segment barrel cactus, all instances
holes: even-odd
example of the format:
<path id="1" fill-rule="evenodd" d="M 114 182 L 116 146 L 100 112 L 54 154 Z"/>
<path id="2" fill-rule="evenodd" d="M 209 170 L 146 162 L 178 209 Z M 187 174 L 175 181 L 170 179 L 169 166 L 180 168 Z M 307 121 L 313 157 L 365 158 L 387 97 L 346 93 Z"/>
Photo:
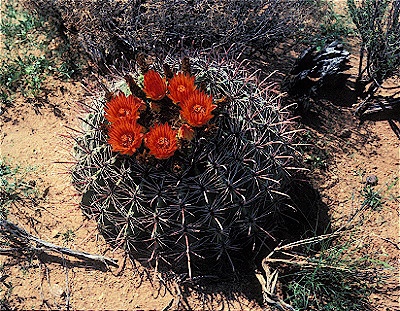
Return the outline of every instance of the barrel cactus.
<path id="1" fill-rule="evenodd" d="M 74 156 L 78 160 L 72 171 L 74 185 L 83 195 L 82 205 L 85 211 L 95 216 L 101 231 L 137 259 L 154 267 L 167 266 L 190 277 L 203 274 L 205 267 L 228 264 L 233 270 L 239 258 L 249 258 L 272 240 L 282 212 L 287 208 L 285 190 L 290 180 L 290 172 L 293 167 L 294 150 L 291 142 L 295 134 L 287 113 L 279 104 L 279 95 L 269 91 L 244 66 L 232 60 L 194 56 L 182 63 L 176 59 L 169 57 L 150 66 L 139 64 L 114 87 L 113 93 L 98 97 L 89 105 L 83 118 L 81 135 L 75 137 Z M 137 104 L 129 114 L 121 107 L 123 121 L 115 121 L 110 108 L 120 98 Z M 141 130 L 131 128 L 131 135 L 113 133 L 122 123 L 136 124 Z M 188 106 L 203 113 L 204 120 L 195 116 L 192 121 L 185 111 Z M 161 155 L 153 149 L 167 142 L 170 150 Z M 196 95 L 178 95 L 174 83 L 186 90 Z M 113 139 L 115 135 L 123 140 L 118 147 Z M 157 128 L 161 139 L 153 137 Z M 123 118 L 128 114 L 133 117 L 127 121 Z M 124 151 L 122 146 L 135 146 Z M 198 106 L 189 106 L 192 100 Z M 179 77 L 187 82 L 179 82 Z"/>

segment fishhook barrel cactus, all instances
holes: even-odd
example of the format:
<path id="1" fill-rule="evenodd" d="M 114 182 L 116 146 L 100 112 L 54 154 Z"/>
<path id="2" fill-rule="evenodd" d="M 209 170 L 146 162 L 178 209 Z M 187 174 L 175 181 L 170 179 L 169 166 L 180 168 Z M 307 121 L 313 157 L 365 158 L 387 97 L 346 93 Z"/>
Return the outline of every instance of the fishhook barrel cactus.
<path id="1" fill-rule="evenodd" d="M 292 167 L 294 150 L 290 142 L 294 135 L 288 115 L 280 105 L 278 96 L 264 87 L 239 63 L 225 59 L 209 60 L 206 56 L 191 57 L 191 69 L 186 58 L 182 71 L 176 72 L 180 69 L 177 60 L 169 57 L 160 64 L 138 68 L 126 78 L 108 99 L 99 97 L 94 101 L 82 119 L 83 133 L 75 138 L 74 155 L 78 161 L 72 170 L 74 184 L 83 195 L 82 204 L 87 211 L 95 215 L 100 229 L 137 259 L 157 267 L 165 264 L 180 272 L 187 272 L 190 277 L 203 274 L 203 267 L 226 262 L 234 269 L 237 258 L 249 257 L 249 249 L 253 255 L 273 238 L 280 214 L 285 208 L 285 191 Z"/>

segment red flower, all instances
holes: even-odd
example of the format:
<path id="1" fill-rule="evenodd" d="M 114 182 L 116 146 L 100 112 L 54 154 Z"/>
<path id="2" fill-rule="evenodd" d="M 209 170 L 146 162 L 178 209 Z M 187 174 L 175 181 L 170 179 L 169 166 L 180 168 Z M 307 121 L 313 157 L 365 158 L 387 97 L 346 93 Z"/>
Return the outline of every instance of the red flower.
<path id="1" fill-rule="evenodd" d="M 104 109 L 106 113 L 106 119 L 112 123 L 120 121 L 122 119 L 126 119 L 135 120 L 139 118 L 139 110 L 143 110 L 145 107 L 145 103 L 140 99 L 131 95 L 127 97 L 122 93 L 115 97 L 111 99 L 111 100 Z"/>
<path id="2" fill-rule="evenodd" d="M 217 106 L 212 104 L 212 97 L 207 95 L 199 90 L 195 90 L 195 92 L 186 100 L 180 104 L 181 108 L 181 114 L 182 118 L 186 120 L 188 124 L 195 127 L 199 127 L 205 125 L 213 116 L 211 113 Z"/>
<path id="3" fill-rule="evenodd" d="M 156 124 L 146 135 L 145 141 L 146 145 L 150 150 L 150 154 L 154 155 L 158 159 L 166 159 L 172 156 L 177 148 L 177 138 L 176 140 L 177 131 L 174 130 L 166 123 L 162 125 Z"/>
<path id="4" fill-rule="evenodd" d="M 143 89 L 147 96 L 149 98 L 153 100 L 161 100 L 166 95 L 167 89 L 166 80 L 161 78 L 159 74 L 153 70 L 149 70 L 149 71 L 145 73 L 144 78 L 144 89 Z"/>
<path id="5" fill-rule="evenodd" d="M 143 133 L 143 127 L 132 121 L 127 119 L 123 119 L 118 122 L 113 124 L 109 133 L 109 137 L 108 142 L 113 147 L 112 151 L 118 151 L 123 154 L 132 155 L 136 150 L 141 145 L 144 134 Z"/>
<path id="6" fill-rule="evenodd" d="M 169 84 L 168 89 L 170 93 L 168 97 L 173 100 L 174 103 L 182 102 L 188 98 L 195 91 L 196 87 L 194 84 L 195 77 L 184 73 L 180 72 L 174 76 L 169 82 Z"/>

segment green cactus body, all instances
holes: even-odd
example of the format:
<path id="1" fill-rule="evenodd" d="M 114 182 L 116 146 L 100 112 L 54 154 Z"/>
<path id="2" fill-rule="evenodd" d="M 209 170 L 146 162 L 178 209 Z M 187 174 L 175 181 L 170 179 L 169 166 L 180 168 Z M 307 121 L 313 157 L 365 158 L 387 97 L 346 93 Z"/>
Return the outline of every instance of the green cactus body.
<path id="1" fill-rule="evenodd" d="M 205 83 L 215 99 L 224 95 L 232 99 L 225 107 L 218 107 L 209 123 L 213 124 L 213 130 L 199 129 L 195 138 L 168 159 L 143 162 L 132 156 L 124 156 L 112 151 L 107 142 L 107 134 L 99 128 L 105 121 L 104 112 L 105 100 L 97 100 L 92 105 L 92 111 L 83 118 L 83 135 L 75 138 L 74 154 L 78 161 L 72 172 L 74 183 L 83 196 L 82 205 L 86 211 L 95 215 L 100 228 L 105 235 L 113 238 L 138 259 L 154 266 L 164 263 L 181 272 L 186 270 L 190 276 L 202 274 L 202 267 L 227 262 L 233 269 L 237 258 L 249 257 L 248 251 L 243 257 L 244 250 L 250 249 L 254 254 L 272 238 L 279 214 L 285 209 L 283 192 L 290 178 L 287 167 L 291 166 L 294 150 L 290 143 L 293 133 L 289 133 L 288 115 L 280 108 L 278 99 L 265 94 L 264 89 L 235 62 L 208 62 L 205 58 L 195 57 L 192 61 L 196 84 Z M 166 63 L 173 63 L 173 59 L 166 59 Z"/>

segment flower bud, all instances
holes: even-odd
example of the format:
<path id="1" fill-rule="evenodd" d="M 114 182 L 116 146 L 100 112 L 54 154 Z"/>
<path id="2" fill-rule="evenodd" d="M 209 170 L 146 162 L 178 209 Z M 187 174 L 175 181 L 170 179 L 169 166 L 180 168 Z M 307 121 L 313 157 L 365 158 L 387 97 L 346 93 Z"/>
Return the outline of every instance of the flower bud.
<path id="1" fill-rule="evenodd" d="M 186 124 L 184 124 L 179 128 L 178 133 L 178 137 L 179 139 L 183 139 L 189 141 L 191 141 L 194 137 L 194 132 L 193 128 Z"/>

